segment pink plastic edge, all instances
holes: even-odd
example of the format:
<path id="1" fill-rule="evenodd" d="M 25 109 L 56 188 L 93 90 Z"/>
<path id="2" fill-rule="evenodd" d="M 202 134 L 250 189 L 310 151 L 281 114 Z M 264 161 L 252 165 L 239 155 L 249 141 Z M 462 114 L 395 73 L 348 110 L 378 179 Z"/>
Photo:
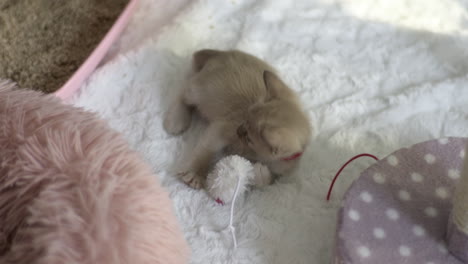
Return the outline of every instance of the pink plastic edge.
<path id="1" fill-rule="evenodd" d="M 102 40 L 97 47 L 86 60 L 65 84 L 58 90 L 54 94 L 63 100 L 67 99 L 77 91 L 83 83 L 96 68 L 102 60 L 112 45 L 122 32 L 127 25 L 132 14 L 137 4 L 138 0 L 130 0 L 130 1 L 109 31 Z"/>

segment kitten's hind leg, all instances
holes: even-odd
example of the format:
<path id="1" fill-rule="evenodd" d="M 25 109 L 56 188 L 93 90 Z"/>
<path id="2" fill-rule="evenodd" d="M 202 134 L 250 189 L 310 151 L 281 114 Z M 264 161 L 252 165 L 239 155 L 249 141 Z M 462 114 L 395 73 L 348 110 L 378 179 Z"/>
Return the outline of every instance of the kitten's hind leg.
<path id="1" fill-rule="evenodd" d="M 173 135 L 177 135 L 182 133 L 188 129 L 190 125 L 192 117 L 192 111 L 189 105 L 185 104 L 183 99 L 180 94 L 174 101 L 169 108 L 164 117 L 163 126 L 166 132 Z"/>

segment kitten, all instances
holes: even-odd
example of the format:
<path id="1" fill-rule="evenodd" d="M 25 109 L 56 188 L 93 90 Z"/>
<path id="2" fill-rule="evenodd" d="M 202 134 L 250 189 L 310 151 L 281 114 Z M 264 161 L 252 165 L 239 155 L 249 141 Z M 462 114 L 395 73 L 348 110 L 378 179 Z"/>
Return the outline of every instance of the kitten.
<path id="1" fill-rule="evenodd" d="M 193 66 L 194 74 L 190 79 L 189 84 L 171 106 L 165 117 L 163 125 L 167 132 L 174 135 L 182 133 L 190 126 L 193 109 L 208 121 L 208 126 L 202 135 L 194 150 L 193 157 L 188 166 L 181 175 L 183 181 L 193 188 L 202 188 L 207 174 L 216 155 L 223 151 L 227 155 L 237 154 L 246 158 L 253 162 L 259 162 L 267 166 L 273 174 L 284 174 L 297 165 L 300 156 L 308 143 L 311 131 L 309 121 L 301 106 L 295 93 L 278 77 L 273 68 L 254 56 L 235 50 L 231 51 L 201 50 L 193 54 Z"/>

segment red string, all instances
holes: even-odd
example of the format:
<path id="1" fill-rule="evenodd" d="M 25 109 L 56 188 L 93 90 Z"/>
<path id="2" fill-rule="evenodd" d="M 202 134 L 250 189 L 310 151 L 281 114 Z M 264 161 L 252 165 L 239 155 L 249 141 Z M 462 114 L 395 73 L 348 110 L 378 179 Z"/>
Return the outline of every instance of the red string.
<path id="1" fill-rule="evenodd" d="M 304 152 L 299 152 L 297 153 L 296 153 L 288 157 L 282 158 L 283 161 L 290 161 L 300 157 L 303 153 Z"/>
<path id="2" fill-rule="evenodd" d="M 338 177 L 344 168 L 350 163 L 356 159 L 357 159 L 364 156 L 370 157 L 376 160 L 376 161 L 380 160 L 375 156 L 370 154 L 364 153 L 355 156 L 345 163 L 339 170 L 334 177 L 328 191 L 326 199 L 328 202 L 330 199 L 331 193 L 334 185 Z"/>

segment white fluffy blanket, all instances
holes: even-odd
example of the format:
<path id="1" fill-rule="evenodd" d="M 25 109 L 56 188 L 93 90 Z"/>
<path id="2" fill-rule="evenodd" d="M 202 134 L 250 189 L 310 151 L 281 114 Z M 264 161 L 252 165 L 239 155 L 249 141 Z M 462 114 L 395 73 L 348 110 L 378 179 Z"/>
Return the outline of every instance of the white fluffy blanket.
<path id="1" fill-rule="evenodd" d="M 366 152 L 382 157 L 404 146 L 434 138 L 446 136 L 468 136 L 468 30 L 467 3 L 460 0 L 345 0 L 327 1 L 225 0 L 173 1 L 141 0 L 141 6 L 115 52 L 117 56 L 110 58 L 97 70 L 74 100 L 75 104 L 97 112 L 126 136 L 133 147 L 140 152 L 153 167 L 172 196 L 178 217 L 193 251 L 192 263 L 289 263 L 329 263 L 335 229 L 336 215 L 342 195 L 351 182 L 374 161 L 363 158 L 352 164 L 341 175 L 330 203 L 325 201 L 326 191 L 334 174 L 341 164 L 355 154 Z M 229 207 L 219 206 L 202 191 L 191 190 L 174 178 L 174 172 L 190 153 L 201 127 L 196 125 L 182 137 L 169 137 L 162 128 L 162 117 L 176 91 L 184 85 L 184 78 L 190 64 L 191 53 L 200 48 L 239 49 L 255 54 L 277 67 L 283 77 L 299 94 L 313 121 L 315 136 L 297 173 L 283 178 L 267 188 L 250 192 L 239 202 L 235 219 L 239 246 L 234 250 L 230 234 L 225 228 L 228 224 Z"/>

